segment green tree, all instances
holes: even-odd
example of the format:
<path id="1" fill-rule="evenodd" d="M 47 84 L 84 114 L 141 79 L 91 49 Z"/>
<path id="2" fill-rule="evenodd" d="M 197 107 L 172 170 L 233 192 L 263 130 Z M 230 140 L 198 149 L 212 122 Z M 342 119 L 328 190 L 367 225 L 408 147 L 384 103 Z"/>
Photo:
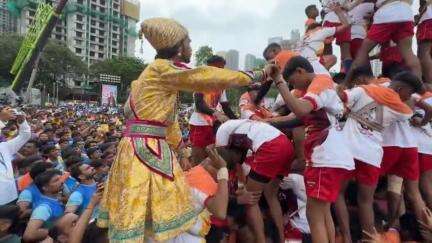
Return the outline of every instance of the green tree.
<path id="1" fill-rule="evenodd" d="M 63 81 L 67 75 L 76 75 L 80 76 L 87 73 L 87 68 L 80 58 L 71 51 L 62 42 L 58 42 L 53 40 L 49 40 L 42 53 L 39 63 L 35 86 L 49 85 L 56 81 Z M 2 55 L 0 55 L 0 79 L 4 84 L 9 85 L 14 77 L 9 72 L 23 40 L 23 36 L 11 33 L 7 33 L 3 34 L 0 34 L 0 50 L 2 50 Z M 59 83 L 64 85 L 64 81 Z"/>
<path id="2" fill-rule="evenodd" d="M 132 57 L 118 57 L 120 58 L 108 59 L 96 63 L 90 66 L 90 75 L 95 78 L 99 77 L 99 74 L 107 74 L 119 76 L 121 77 L 121 81 L 119 93 L 119 100 L 122 101 L 126 100 L 127 96 L 127 91 L 132 81 L 136 80 L 145 68 L 146 64 L 140 59 Z"/>
<path id="3" fill-rule="evenodd" d="M 213 51 L 211 47 L 207 46 L 201 46 L 195 54 L 196 64 L 196 66 L 201 66 L 206 64 L 206 60 L 213 55 Z"/>
<path id="4" fill-rule="evenodd" d="M 0 80 L 5 86 L 9 84 L 13 77 L 10 73 L 11 68 L 20 47 L 23 37 L 16 34 L 6 33 L 8 34 L 0 34 L 0 50 L 2 50 L 2 54 L 0 56 Z"/>

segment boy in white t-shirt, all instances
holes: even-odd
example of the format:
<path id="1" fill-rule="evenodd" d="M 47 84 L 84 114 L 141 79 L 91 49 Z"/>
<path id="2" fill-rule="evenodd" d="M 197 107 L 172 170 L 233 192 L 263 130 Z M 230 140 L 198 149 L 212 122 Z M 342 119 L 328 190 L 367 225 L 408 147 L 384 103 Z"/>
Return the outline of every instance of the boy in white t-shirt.
<path id="1" fill-rule="evenodd" d="M 363 41 L 367 35 L 367 26 L 369 23 L 368 18 L 374 11 L 374 3 L 370 2 L 365 2 L 358 5 L 349 11 L 348 14 L 351 21 L 351 35 L 350 52 L 353 59 L 355 59 Z"/>
<path id="2" fill-rule="evenodd" d="M 214 127 L 216 123 L 222 123 L 229 119 L 235 119 L 236 117 L 230 108 L 226 93 L 225 91 L 217 91 L 209 93 L 194 93 L 194 111 L 189 119 L 190 131 L 190 140 L 192 147 L 192 157 L 195 162 L 199 162 L 208 156 L 205 149 L 209 144 L 214 144 L 215 138 L 215 129 Z M 207 65 L 220 68 L 224 68 L 226 63 L 224 58 L 219 56 L 214 55 L 207 60 Z M 220 104 L 224 112 L 220 112 L 217 108 Z"/>
<path id="3" fill-rule="evenodd" d="M 335 230 L 330 210 L 330 205 L 335 202 L 339 194 L 340 187 L 344 181 L 348 179 L 354 167 L 353 157 L 338 122 L 344 111 L 344 106 L 337 94 L 333 80 L 328 75 L 316 75 L 310 62 L 303 57 L 299 56 L 290 59 L 284 68 L 283 77 L 275 82 L 288 108 L 299 118 L 303 120 L 306 132 L 306 138 L 304 144 L 306 167 L 304 174 L 307 198 L 307 207 L 306 212 L 312 236 L 313 242 L 335 242 Z M 290 91 L 284 79 L 297 89 L 306 93 L 300 98 L 296 98 Z"/>
<path id="4" fill-rule="evenodd" d="M 245 187 L 248 192 L 263 192 L 270 209 L 271 216 L 278 230 L 280 242 L 284 242 L 284 234 L 282 212 L 281 208 L 277 195 L 281 178 L 288 175 L 294 155 L 294 151 L 293 146 L 287 137 L 277 129 L 266 123 L 258 121 L 248 120 L 229 120 L 220 126 L 216 135 L 216 146 L 220 155 L 229 163 L 234 161 L 238 163 L 243 162 L 248 150 L 251 150 L 253 159 L 249 165 L 251 167 Z M 247 206 L 248 223 L 254 233 L 257 242 L 265 242 L 265 238 L 263 220 L 258 203 Z"/>
<path id="5" fill-rule="evenodd" d="M 417 31 L 418 53 L 418 57 L 419 57 L 422 68 L 424 78 L 426 82 L 432 83 L 432 51 L 431 53 L 432 45 L 432 1 L 428 0 L 420 0 L 420 10 Z"/>
<path id="6" fill-rule="evenodd" d="M 340 20 L 341 24 L 337 26 L 333 27 L 323 27 L 317 23 L 309 25 L 300 45 L 299 50 L 300 55 L 308 59 L 312 65 L 316 73 L 328 73 L 327 64 L 319 62 L 322 60 L 326 60 L 327 58 L 320 59 L 318 56 L 322 56 L 324 48 L 324 43 L 326 39 L 344 31 L 349 28 L 349 23 L 344 11 L 337 5 L 332 5 L 331 8 L 333 12 L 337 15 Z"/>
<path id="7" fill-rule="evenodd" d="M 354 60 L 352 69 L 354 68 L 368 64 L 369 58 L 369 53 L 376 45 L 385 43 L 391 40 L 396 43 L 406 64 L 409 68 L 417 77 L 421 78 L 422 74 L 419 59 L 414 54 L 412 50 L 412 38 L 414 34 L 414 17 L 409 0 L 397 0 L 393 1 L 383 0 L 377 0 L 375 6 L 378 10 L 375 12 L 373 22 L 363 42 L 355 60 Z"/>
<path id="8" fill-rule="evenodd" d="M 419 189 L 419 179 L 420 175 L 418 151 L 418 142 L 413 132 L 409 121 L 399 121 L 394 123 L 390 126 L 384 129 L 383 134 L 383 159 L 381 165 L 381 175 L 395 175 L 403 178 L 404 186 L 404 194 L 418 220 L 423 220 L 425 204 L 421 196 Z M 393 81 L 389 84 L 382 84 L 393 86 L 396 81 L 404 81 L 418 87 L 409 92 L 399 92 L 402 100 L 410 100 L 413 92 L 418 93 L 422 91 L 422 83 L 415 75 L 410 72 L 403 72 L 393 76 Z M 401 199 L 399 195 L 392 195 L 392 199 L 387 201 L 393 206 L 389 208 L 398 209 L 395 205 L 399 205 Z M 391 217 L 389 227 L 394 226 L 398 217 L 397 212 L 390 212 Z M 416 106 L 427 108 L 422 102 L 417 101 Z"/>
<path id="9" fill-rule="evenodd" d="M 405 83 L 404 80 L 393 82 L 390 88 L 379 85 L 373 84 L 374 77 L 368 68 L 360 68 L 353 71 L 353 83 L 357 86 L 349 90 L 340 91 L 339 94 L 349 110 L 348 117 L 343 129 L 345 136 L 348 141 L 355 160 L 355 169 L 352 174 L 357 183 L 358 189 L 358 194 L 357 198 L 358 202 L 360 223 L 362 230 L 371 234 L 377 233 L 374 226 L 375 221 L 374 216 L 373 203 L 375 190 L 377 186 L 380 174 L 380 167 L 383 155 L 383 150 L 381 145 L 383 138 L 382 132 L 385 128 L 398 121 L 408 121 L 412 115 L 412 109 L 401 100 L 399 93 L 408 92 L 417 88 L 409 83 Z M 338 208 L 337 212 L 346 208 L 345 203 L 344 193 L 341 193 L 336 207 Z M 349 225 L 342 225 L 345 240 L 351 241 L 351 237 L 349 234 Z M 338 216 L 348 215 L 348 211 L 346 214 L 341 214 Z M 349 220 L 340 220 L 343 222 L 349 222 Z"/>
<path id="10" fill-rule="evenodd" d="M 360 0 L 351 1 L 347 0 L 323 0 L 321 1 L 325 15 L 323 21 L 323 27 L 336 27 L 342 25 L 340 17 L 336 13 L 332 7 L 336 5 L 339 6 L 348 11 L 349 11 L 356 6 L 362 1 Z M 350 50 L 351 36 L 351 30 L 352 29 L 348 28 L 343 31 L 335 34 L 334 36 L 336 40 L 336 44 L 340 46 L 342 66 L 344 71 L 347 72 L 350 68 L 352 62 L 352 58 Z"/>

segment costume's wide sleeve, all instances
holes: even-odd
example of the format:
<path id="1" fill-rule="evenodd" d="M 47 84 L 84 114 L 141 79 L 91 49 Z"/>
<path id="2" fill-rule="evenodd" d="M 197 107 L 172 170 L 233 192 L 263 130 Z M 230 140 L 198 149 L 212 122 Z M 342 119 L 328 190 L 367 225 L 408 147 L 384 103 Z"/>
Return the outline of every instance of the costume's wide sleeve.
<path id="1" fill-rule="evenodd" d="M 260 81 L 263 77 L 263 72 L 242 72 L 206 66 L 198 67 L 199 68 L 185 70 L 183 69 L 173 69 L 161 75 L 160 80 L 161 85 L 167 88 L 180 91 L 187 91 L 208 92 L 216 90 L 220 90 L 232 87 L 238 87 L 250 85 L 254 81 Z"/>

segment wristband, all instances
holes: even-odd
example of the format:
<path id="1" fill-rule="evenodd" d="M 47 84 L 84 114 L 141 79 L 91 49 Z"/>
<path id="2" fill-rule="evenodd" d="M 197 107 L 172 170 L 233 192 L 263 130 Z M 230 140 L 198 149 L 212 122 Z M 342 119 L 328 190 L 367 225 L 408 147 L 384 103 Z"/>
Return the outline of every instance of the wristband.
<path id="1" fill-rule="evenodd" d="M 223 180 L 227 180 L 228 182 L 229 176 L 228 169 L 225 167 L 223 167 L 219 169 L 217 173 L 217 179 L 218 181 Z"/>

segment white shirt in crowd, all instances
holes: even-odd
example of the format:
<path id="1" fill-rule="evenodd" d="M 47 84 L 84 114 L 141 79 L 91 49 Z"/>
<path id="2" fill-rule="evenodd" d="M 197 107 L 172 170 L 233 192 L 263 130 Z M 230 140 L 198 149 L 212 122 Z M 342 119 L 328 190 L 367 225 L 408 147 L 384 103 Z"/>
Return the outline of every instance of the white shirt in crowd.
<path id="1" fill-rule="evenodd" d="M 345 6 L 350 2 L 347 0 L 322 0 L 322 3 L 323 9 L 326 13 L 325 18 L 324 16 L 323 22 L 340 23 L 339 17 L 337 16 L 335 12 L 330 10 L 329 7 L 330 5 L 334 4 L 338 4 L 341 6 Z"/>
<path id="2" fill-rule="evenodd" d="M 313 100 L 316 106 L 314 109 L 316 111 L 323 110 L 329 123 L 329 127 L 323 129 L 321 132 L 328 132 L 324 142 L 323 140 L 321 144 L 317 144 L 313 148 L 311 157 L 312 167 L 317 167 L 340 168 L 348 170 L 354 170 L 354 163 L 352 154 L 346 142 L 343 132 L 336 117 L 341 117 L 345 107 L 334 89 L 326 89 L 319 92 L 319 94 L 309 92 L 301 99 Z M 322 122 L 322 117 L 313 117 L 309 123 L 304 125 L 310 127 L 315 127 L 315 119 L 318 128 Z M 309 135 L 307 135 L 305 140 L 308 140 Z M 320 82 L 318 80 L 313 82 Z"/>
<path id="3" fill-rule="evenodd" d="M 230 120 L 222 124 L 219 128 L 216 134 L 216 146 L 219 147 L 227 146 L 229 142 L 230 134 L 247 134 L 247 136 L 252 142 L 252 149 L 255 153 L 263 143 L 270 141 L 276 138 L 282 134 L 279 130 L 272 126 L 266 123 L 262 122 L 243 119 L 237 120 Z"/>
<path id="4" fill-rule="evenodd" d="M 378 0 L 376 5 L 379 9 L 374 15 L 373 24 L 394 23 L 403 22 L 414 22 L 414 17 L 413 12 L 410 4 L 403 1 L 399 1 L 391 2 L 382 6 L 381 6 L 386 0 Z"/>
<path id="5" fill-rule="evenodd" d="M 13 169 L 12 164 L 13 157 L 21 148 L 31 137 L 31 131 L 30 127 L 26 121 L 19 125 L 18 136 L 6 142 L 0 143 L 0 206 L 11 202 L 18 198 L 18 194 L 17 187 L 15 181 Z"/>
<path id="6" fill-rule="evenodd" d="M 197 112 L 195 105 L 194 106 L 194 111 L 191 116 L 188 123 L 194 126 L 208 126 L 213 124 L 210 124 L 203 118 L 201 113 Z M 228 102 L 226 91 L 224 90 L 221 95 L 219 100 L 219 104 L 224 102 Z"/>
<path id="7" fill-rule="evenodd" d="M 382 160 L 383 152 L 382 146 L 383 138 L 382 132 L 367 129 L 354 119 L 348 118 L 344 126 L 343 130 L 351 149 L 354 158 L 379 168 Z M 347 98 L 347 107 L 353 112 L 357 112 L 374 101 L 366 92 L 363 88 L 357 87 L 350 90 L 345 91 Z M 410 118 L 412 114 L 404 114 L 393 110 L 386 106 L 382 106 L 383 119 L 381 125 L 384 127 L 388 127 L 392 124 L 398 121 L 406 121 Z M 376 120 L 378 113 L 376 108 L 371 108 L 367 114 L 362 116 L 363 118 L 372 122 L 380 122 Z"/>
<path id="8" fill-rule="evenodd" d="M 420 127 L 412 127 L 412 132 L 414 136 L 417 140 L 418 150 L 419 153 L 425 154 L 432 155 L 432 123 L 430 122 L 425 125 L 426 126 Z M 425 114 L 424 110 L 417 108 L 414 112 L 424 116 Z M 432 105 L 432 97 L 423 100 L 426 104 Z"/>
<path id="9" fill-rule="evenodd" d="M 362 3 L 352 9 L 348 14 L 352 24 L 351 27 L 351 39 L 365 39 L 367 35 L 367 21 L 365 18 L 369 13 L 373 13 L 374 11 L 374 4 L 372 3 Z"/>

